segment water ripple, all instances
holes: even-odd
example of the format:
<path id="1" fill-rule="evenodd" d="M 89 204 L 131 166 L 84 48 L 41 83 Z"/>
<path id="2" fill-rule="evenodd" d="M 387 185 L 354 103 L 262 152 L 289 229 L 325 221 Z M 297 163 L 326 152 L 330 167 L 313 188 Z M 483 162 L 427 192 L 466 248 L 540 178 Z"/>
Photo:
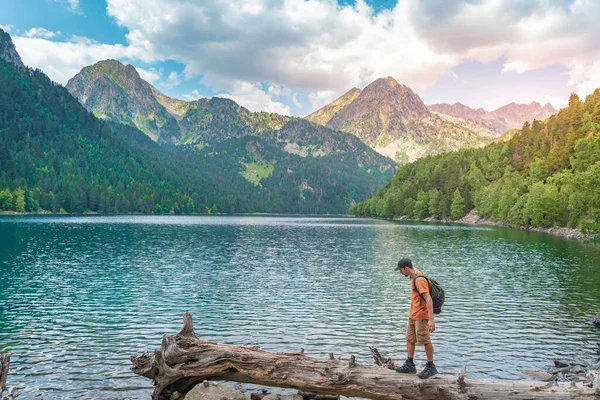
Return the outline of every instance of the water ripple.
<path id="1" fill-rule="evenodd" d="M 599 334 L 584 322 L 600 308 L 599 249 L 587 244 L 532 233 L 499 228 L 372 221 L 341 218 L 249 217 L 198 217 L 132 216 L 38 217 L 0 217 L 0 352 L 13 352 L 9 381 L 26 397 L 42 393 L 46 399 L 146 399 L 152 391 L 149 380 L 131 374 L 129 356 L 157 348 L 164 333 L 177 333 L 185 311 L 193 313 L 197 333 L 204 339 L 242 345 L 259 345 L 269 351 L 291 351 L 304 347 L 309 355 L 320 357 L 356 355 L 359 362 L 371 364 L 369 345 L 398 360 L 404 357 L 404 335 L 409 293 L 408 282 L 392 270 L 398 257 L 409 256 L 449 292 L 444 312 L 438 319 L 434 339 L 438 368 L 451 374 L 466 363 L 472 376 L 522 380 L 521 369 L 544 369 L 556 358 L 592 357 Z M 421 350 L 416 355 L 422 364 L 424 357 Z"/>

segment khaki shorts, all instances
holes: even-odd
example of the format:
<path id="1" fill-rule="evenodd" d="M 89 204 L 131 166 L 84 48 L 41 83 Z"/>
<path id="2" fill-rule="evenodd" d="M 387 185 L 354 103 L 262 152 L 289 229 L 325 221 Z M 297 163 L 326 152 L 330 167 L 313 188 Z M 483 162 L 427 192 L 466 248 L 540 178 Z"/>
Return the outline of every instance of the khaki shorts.
<path id="1" fill-rule="evenodd" d="M 409 318 L 406 331 L 406 341 L 409 343 L 413 343 L 423 345 L 431 343 L 430 337 L 430 333 L 428 325 L 428 320 L 413 320 Z"/>

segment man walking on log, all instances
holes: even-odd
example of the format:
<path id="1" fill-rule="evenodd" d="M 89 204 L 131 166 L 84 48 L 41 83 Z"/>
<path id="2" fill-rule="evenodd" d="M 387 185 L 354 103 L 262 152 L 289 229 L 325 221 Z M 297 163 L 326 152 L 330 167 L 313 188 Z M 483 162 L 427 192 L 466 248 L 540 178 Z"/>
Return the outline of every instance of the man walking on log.
<path id="1" fill-rule="evenodd" d="M 404 258 L 399 261 L 395 270 L 399 270 L 402 275 L 410 278 L 411 300 L 408 323 L 406 333 L 406 345 L 408 358 L 402 366 L 395 368 L 398 373 L 416 374 L 416 368 L 413 360 L 416 344 L 420 344 L 424 345 L 427 358 L 427 363 L 424 369 L 418 375 L 420 379 L 425 379 L 437 374 L 438 372 L 433 362 L 433 358 L 434 348 L 430 339 L 430 333 L 435 332 L 435 327 L 433 307 L 433 301 L 430 294 L 429 280 L 422 275 L 421 271 L 413 267 L 411 260 L 407 258 Z"/>

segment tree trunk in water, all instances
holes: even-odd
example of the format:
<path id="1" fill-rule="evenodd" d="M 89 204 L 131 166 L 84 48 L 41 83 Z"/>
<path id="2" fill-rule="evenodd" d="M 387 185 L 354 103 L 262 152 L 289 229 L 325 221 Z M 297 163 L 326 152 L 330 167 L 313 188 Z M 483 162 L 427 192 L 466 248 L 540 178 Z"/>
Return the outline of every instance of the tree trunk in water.
<path id="1" fill-rule="evenodd" d="M 9 369 L 10 361 L 10 353 L 0 353 L 0 397 L 1 399 L 3 394 L 6 389 L 6 383 Z"/>
<path id="2" fill-rule="evenodd" d="M 393 361 L 381 357 L 375 348 L 371 350 L 378 366 L 357 365 L 353 356 L 349 360 L 319 359 L 306 356 L 303 351 L 292 353 L 274 353 L 263 351 L 257 346 L 236 346 L 199 340 L 194 331 L 191 314 L 185 313 L 182 330 L 176 335 L 164 335 L 160 349 L 153 352 L 131 357 L 133 372 L 153 380 L 155 384 L 153 399 L 158 400 L 165 389 L 185 392 L 203 380 L 220 380 L 296 389 L 319 394 L 338 394 L 350 397 L 360 397 L 372 399 L 468 400 L 485 399 L 598 399 L 600 391 L 585 387 L 574 387 L 558 386 L 555 382 L 545 383 L 527 381 L 473 380 L 465 378 L 465 367 L 459 376 L 439 375 L 423 381 L 414 375 L 397 374 L 393 369 Z"/>

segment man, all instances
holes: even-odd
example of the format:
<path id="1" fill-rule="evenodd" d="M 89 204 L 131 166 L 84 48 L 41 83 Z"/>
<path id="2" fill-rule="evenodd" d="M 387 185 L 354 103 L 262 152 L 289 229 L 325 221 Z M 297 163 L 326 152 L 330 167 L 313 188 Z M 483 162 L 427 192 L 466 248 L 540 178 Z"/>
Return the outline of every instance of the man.
<path id="1" fill-rule="evenodd" d="M 420 344 L 424 345 L 427 358 L 427 363 L 424 369 L 418 375 L 420 379 L 425 379 L 437 374 L 438 372 L 433 362 L 433 358 L 434 348 L 430 339 L 430 333 L 435 332 L 435 327 L 433 307 L 433 302 L 430 293 L 429 280 L 421 275 L 415 280 L 416 276 L 422 274 L 419 270 L 413 267 L 411 260 L 407 258 L 404 258 L 399 261 L 395 270 L 399 270 L 402 275 L 410 278 L 411 300 L 408 323 L 406 333 L 407 359 L 401 367 L 397 367 L 396 371 L 400 373 L 415 374 L 416 368 L 413 360 L 416 344 Z"/>

